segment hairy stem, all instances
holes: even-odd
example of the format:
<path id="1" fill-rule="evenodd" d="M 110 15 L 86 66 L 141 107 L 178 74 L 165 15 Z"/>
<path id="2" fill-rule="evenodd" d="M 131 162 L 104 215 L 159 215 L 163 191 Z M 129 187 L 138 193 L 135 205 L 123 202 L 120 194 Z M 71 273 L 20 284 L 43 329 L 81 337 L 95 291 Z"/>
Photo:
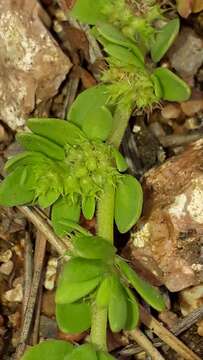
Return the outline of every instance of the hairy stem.
<path id="1" fill-rule="evenodd" d="M 104 191 L 98 203 L 97 222 L 97 234 L 113 243 L 113 238 L 114 210 L 114 206 L 115 190 L 114 185 L 106 184 Z M 93 304 L 92 316 L 91 339 L 92 343 L 96 345 L 100 350 L 106 351 L 107 349 L 106 339 L 107 317 L 107 308 L 101 309 L 97 308 L 96 304 Z"/>
<path id="2" fill-rule="evenodd" d="M 132 110 L 130 105 L 118 104 L 114 114 L 113 128 L 110 136 L 108 140 L 109 143 L 114 145 L 115 147 L 119 148 L 120 145 L 126 129 L 128 125 L 129 120 Z"/>

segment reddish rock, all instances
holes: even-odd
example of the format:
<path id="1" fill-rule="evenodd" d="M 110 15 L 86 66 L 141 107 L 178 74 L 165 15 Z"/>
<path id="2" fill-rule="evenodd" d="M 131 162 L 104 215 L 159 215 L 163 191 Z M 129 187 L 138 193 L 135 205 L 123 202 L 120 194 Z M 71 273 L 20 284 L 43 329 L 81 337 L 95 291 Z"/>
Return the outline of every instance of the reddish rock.
<path id="1" fill-rule="evenodd" d="M 131 239 L 125 250 L 125 254 L 130 257 L 134 266 L 142 268 L 143 275 L 149 279 L 150 275 L 156 278 L 156 282 L 163 282 L 170 291 L 175 292 L 200 283 L 203 279 L 203 253 L 202 249 L 203 243 L 203 174 L 202 170 L 203 166 L 203 140 L 199 140 L 191 145 L 181 154 L 168 160 L 162 165 L 149 171 L 144 177 L 143 186 L 145 199 L 144 203 L 143 216 L 136 229 L 132 234 Z"/>
<path id="2" fill-rule="evenodd" d="M 39 17 L 40 4 L 35 0 L 21 0 L 17 1 L 9 0 L 2 0 L 0 3 L 0 63 L 0 118 L 5 122 L 13 129 L 17 128 L 24 125 L 26 116 L 33 111 L 35 105 L 47 100 L 55 95 L 62 81 L 63 81 L 71 66 L 69 59 L 61 50 L 44 25 Z"/>

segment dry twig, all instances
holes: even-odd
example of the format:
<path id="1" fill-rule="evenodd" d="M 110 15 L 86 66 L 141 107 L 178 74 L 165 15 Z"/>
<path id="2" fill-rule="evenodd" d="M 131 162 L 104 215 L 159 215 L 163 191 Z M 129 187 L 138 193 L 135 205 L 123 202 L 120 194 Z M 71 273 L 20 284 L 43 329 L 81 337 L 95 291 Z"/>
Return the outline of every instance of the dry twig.
<path id="1" fill-rule="evenodd" d="M 164 358 L 159 352 L 153 345 L 149 339 L 141 332 L 139 328 L 134 329 L 136 330 L 125 332 L 127 336 L 134 340 L 138 344 L 140 345 L 153 360 L 164 360 Z"/>

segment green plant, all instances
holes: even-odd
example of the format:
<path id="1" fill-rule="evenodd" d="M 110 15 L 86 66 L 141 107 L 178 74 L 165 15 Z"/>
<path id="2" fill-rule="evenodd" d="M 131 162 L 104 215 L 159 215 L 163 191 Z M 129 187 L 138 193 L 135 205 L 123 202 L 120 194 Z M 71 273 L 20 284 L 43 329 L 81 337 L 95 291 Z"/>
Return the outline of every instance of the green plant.
<path id="1" fill-rule="evenodd" d="M 164 302 L 158 291 L 139 277 L 134 272 L 116 253 L 116 249 L 113 245 L 113 230 L 114 218 L 119 231 L 123 233 L 129 230 L 138 219 L 141 213 L 142 205 L 142 189 L 138 181 L 131 176 L 123 173 L 127 168 L 124 158 L 114 146 L 104 142 L 106 136 L 111 133 L 112 121 L 109 110 L 103 112 L 104 106 L 99 99 L 106 95 L 104 86 L 93 88 L 96 94 L 94 106 L 98 115 L 101 110 L 103 121 L 91 122 L 91 108 L 86 107 L 87 113 L 81 116 L 83 105 L 83 97 L 78 97 L 71 110 L 69 122 L 58 119 L 28 119 L 28 126 L 32 132 L 19 134 L 16 138 L 26 150 L 7 161 L 6 168 L 8 175 L 0 186 L 0 204 L 7 206 L 11 206 L 28 203 L 33 204 L 37 203 L 43 207 L 52 206 L 51 218 L 54 229 L 58 235 L 63 236 L 68 233 L 71 240 L 72 247 L 68 253 L 70 260 L 65 264 L 61 274 L 56 293 L 56 316 L 58 324 L 61 330 L 73 333 L 83 331 L 91 328 L 91 345 L 78 348 L 67 348 L 67 354 L 64 359 L 74 358 L 83 359 L 92 352 L 92 358 L 105 359 L 111 358 L 106 352 L 106 332 L 107 318 L 112 331 L 117 332 L 123 329 L 132 329 L 138 325 L 139 313 L 138 303 L 129 287 L 133 287 L 154 309 L 160 310 L 164 308 Z M 59 342 L 49 343 L 32 348 L 25 353 L 23 360 L 33 359 L 37 358 L 38 354 L 47 352 L 46 347 L 53 346 L 56 352 L 52 359 L 57 360 L 64 348 L 64 344 Z M 79 225 L 79 219 L 81 209 L 86 219 L 91 219 L 95 214 L 97 208 L 97 236 L 93 236 Z M 91 127 L 87 124 L 90 118 Z"/>
<path id="2" fill-rule="evenodd" d="M 187 84 L 170 70 L 155 65 L 160 61 L 172 44 L 178 34 L 180 25 L 179 18 L 169 20 L 165 18 L 159 5 L 153 0 L 144 1 L 142 0 L 116 0 L 97 1 L 95 6 L 95 0 L 77 0 L 71 12 L 78 20 L 94 25 L 92 32 L 97 39 L 102 45 L 107 55 L 106 61 L 109 65 L 108 69 L 104 71 L 101 77 L 101 81 L 106 85 L 106 91 L 108 94 L 105 104 L 113 109 L 113 128 L 111 136 L 109 138 L 109 142 L 119 147 L 130 116 L 133 110 L 140 109 L 146 110 L 151 108 L 162 100 L 175 101 L 185 101 L 190 97 L 191 91 Z M 162 28 L 155 27 L 156 21 L 161 19 Z"/>
<path id="3" fill-rule="evenodd" d="M 146 61 L 146 54 L 151 52 L 151 59 L 156 63 L 163 57 L 179 31 L 179 19 L 168 22 L 159 32 L 153 25 L 155 19 L 163 18 L 160 9 L 153 0 L 144 1 L 104 0 L 78 0 L 72 12 L 79 20 L 95 25 L 92 31 L 94 35 L 103 46 L 107 56 L 108 69 L 103 72 L 101 79 L 102 83 L 81 93 L 74 102 L 68 114 L 68 121 L 57 119 L 28 119 L 29 133 L 21 133 L 16 137 L 26 151 L 10 159 L 6 165 L 7 176 L 0 186 L 0 203 L 5 206 L 28 204 L 39 204 L 42 208 L 51 207 L 51 219 L 55 233 L 60 236 L 68 235 L 72 245 L 68 251 L 69 261 L 65 263 L 59 279 L 56 294 L 56 318 L 61 331 L 75 333 L 91 329 L 90 344 L 74 347 L 62 341 L 46 341 L 26 351 L 22 360 L 35 360 L 44 355 L 54 360 L 62 359 L 67 360 L 97 360 L 114 359 L 107 353 L 106 336 L 107 323 L 113 332 L 135 329 L 139 320 L 139 306 L 134 294 L 135 290 L 150 306 L 160 312 L 165 307 L 163 299 L 158 290 L 139 277 L 124 260 L 117 255 L 114 245 L 114 220 L 120 233 L 126 233 L 140 217 L 143 198 L 141 185 L 136 179 L 126 173 L 127 164 L 118 149 L 132 111 L 137 108 L 145 110 L 152 107 L 162 99 L 177 101 L 186 100 L 190 95 L 190 90 L 184 82 L 169 70 Z M 86 219 L 91 220 L 96 213 L 96 233 L 95 237 L 79 224 L 81 210 Z"/>

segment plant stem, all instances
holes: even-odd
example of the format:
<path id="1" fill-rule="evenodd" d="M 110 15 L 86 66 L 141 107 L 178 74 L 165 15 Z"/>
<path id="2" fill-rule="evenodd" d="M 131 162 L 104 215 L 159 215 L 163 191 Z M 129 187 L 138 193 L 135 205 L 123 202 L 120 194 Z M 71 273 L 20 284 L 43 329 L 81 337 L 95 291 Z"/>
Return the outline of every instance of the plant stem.
<path id="1" fill-rule="evenodd" d="M 114 210 L 114 206 L 115 190 L 114 185 L 106 184 L 104 191 L 98 203 L 97 222 L 97 234 L 113 243 L 113 238 Z M 107 319 L 107 308 L 100 309 L 93 303 L 92 314 L 91 341 L 101 350 L 106 351 L 107 349 L 106 339 Z"/>
<path id="2" fill-rule="evenodd" d="M 131 105 L 118 104 L 114 114 L 113 128 L 110 136 L 108 140 L 108 143 L 112 144 L 116 147 L 119 148 L 120 145 L 126 129 L 128 125 L 129 119 L 131 115 L 132 109 L 131 110 Z"/>

